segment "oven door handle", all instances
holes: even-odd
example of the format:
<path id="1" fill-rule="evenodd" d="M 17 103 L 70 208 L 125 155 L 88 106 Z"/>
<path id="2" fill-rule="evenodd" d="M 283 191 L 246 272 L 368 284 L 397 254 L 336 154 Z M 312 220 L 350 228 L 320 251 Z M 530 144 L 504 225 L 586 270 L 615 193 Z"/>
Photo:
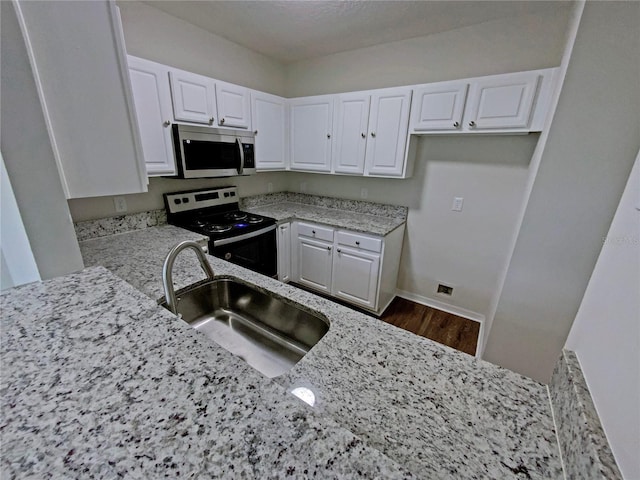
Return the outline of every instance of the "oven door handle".
<path id="1" fill-rule="evenodd" d="M 236 142 L 238 146 L 239 150 L 239 154 L 240 162 L 237 170 L 239 175 L 242 175 L 243 173 L 244 168 L 245 164 L 244 151 L 241 139 L 240 138 L 236 138 Z"/>
<path id="2" fill-rule="evenodd" d="M 252 232 L 238 236 L 218 240 L 214 240 L 213 243 L 214 248 L 220 246 L 226 245 L 238 242 L 258 236 L 267 233 L 276 229 L 276 225 L 272 225 L 265 228 Z"/>

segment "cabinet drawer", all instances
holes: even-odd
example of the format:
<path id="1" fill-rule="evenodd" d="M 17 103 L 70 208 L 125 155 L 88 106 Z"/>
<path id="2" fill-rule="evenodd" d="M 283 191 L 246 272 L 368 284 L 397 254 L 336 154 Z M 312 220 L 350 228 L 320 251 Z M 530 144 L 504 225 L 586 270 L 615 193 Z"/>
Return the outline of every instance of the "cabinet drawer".
<path id="1" fill-rule="evenodd" d="M 367 250 L 380 253 L 382 249 L 382 239 L 369 237 L 357 234 L 340 231 L 337 234 L 337 242 L 338 244 Z"/>
<path id="2" fill-rule="evenodd" d="M 327 227 L 323 227 L 311 224 L 302 223 L 298 223 L 298 234 L 309 237 L 327 241 L 329 242 L 333 242 L 333 238 L 334 233 L 333 229 Z"/>

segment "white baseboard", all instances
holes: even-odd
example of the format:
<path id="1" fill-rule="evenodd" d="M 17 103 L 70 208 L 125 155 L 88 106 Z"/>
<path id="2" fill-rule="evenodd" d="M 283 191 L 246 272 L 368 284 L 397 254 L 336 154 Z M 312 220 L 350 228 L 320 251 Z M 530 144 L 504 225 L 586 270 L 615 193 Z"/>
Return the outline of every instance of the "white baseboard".
<path id="1" fill-rule="evenodd" d="M 485 316 L 479 313 L 443 302 L 427 297 L 403 290 L 397 290 L 396 295 L 400 297 L 426 306 L 440 310 L 480 323 L 480 327 L 476 349 L 476 357 L 481 358 L 480 345 L 482 341 L 484 333 L 484 328 Z"/>

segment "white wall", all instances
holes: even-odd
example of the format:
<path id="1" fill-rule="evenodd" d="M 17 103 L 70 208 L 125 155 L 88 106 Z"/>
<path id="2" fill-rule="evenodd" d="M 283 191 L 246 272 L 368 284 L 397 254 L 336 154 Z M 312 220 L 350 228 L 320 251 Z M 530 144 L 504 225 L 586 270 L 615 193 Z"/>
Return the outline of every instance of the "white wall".
<path id="1" fill-rule="evenodd" d="M 41 277 L 45 279 L 68 273 L 84 267 L 50 142 L 41 106 L 24 43 L 11 2 L 0 2 L 1 14 L 1 76 L 0 93 L 2 100 L 2 113 L 0 122 L 1 148 L 7 170 Z"/>
<path id="2" fill-rule="evenodd" d="M 286 173 L 278 172 L 263 172 L 251 176 L 211 179 L 176 179 L 157 177 L 150 179 L 148 193 L 124 195 L 127 205 L 127 213 L 134 213 L 164 208 L 163 193 L 219 186 L 237 186 L 241 197 L 267 193 L 270 182 L 274 192 L 285 191 L 287 187 Z M 68 201 L 70 211 L 75 222 L 118 215 L 123 213 L 116 213 L 112 195 L 87 199 L 77 199 Z"/>
<path id="3" fill-rule="evenodd" d="M 511 259 L 483 358 L 544 382 L 548 381 L 575 316 L 618 203 L 640 144 L 640 90 L 638 86 L 640 31 L 640 2 L 586 2 L 562 92 Z"/>
<path id="4" fill-rule="evenodd" d="M 136 56 L 233 83 L 278 95 L 284 95 L 285 81 L 283 65 L 271 59 L 163 12 L 151 6 L 138 1 L 119 1 L 127 52 Z"/>
<path id="5" fill-rule="evenodd" d="M 301 191 L 300 183 L 306 182 L 307 193 L 355 199 L 360 199 L 360 188 L 367 188 L 369 201 L 410 206 L 398 281 L 399 289 L 423 301 L 443 302 L 480 319 L 489 307 L 505 257 L 505 251 L 513 233 L 513 226 L 522 201 L 522 194 L 527 177 L 529 162 L 538 137 L 534 134 L 526 136 L 489 136 L 423 137 L 420 141 L 414 175 L 410 179 L 400 180 L 294 173 L 289 174 L 289 191 Z M 447 298 L 435 293 L 439 282 L 454 286 L 453 296 Z M 464 196 L 464 208 L 462 212 L 450 211 L 454 196 Z"/>
<path id="6" fill-rule="evenodd" d="M 640 159 L 637 158 L 607 236 L 603 240 L 603 246 L 568 338 L 565 347 L 576 352 L 602 424 L 619 467 L 625 478 L 632 479 L 640 478 L 640 389 Z"/>
<path id="7" fill-rule="evenodd" d="M 499 19 L 446 32 L 344 52 L 287 65 L 286 70 L 286 94 L 290 97 L 327 93 L 337 93 L 357 90 L 415 84 L 558 66 L 564 46 L 564 36 L 570 12 L 570 5 L 559 5 L 555 12 Z"/>
<path id="8" fill-rule="evenodd" d="M 539 135 L 530 136 L 432 137 L 421 139 L 413 177 L 406 180 L 365 178 L 298 173 L 289 173 L 289 190 L 300 192 L 304 182 L 308 193 L 360 199 L 361 188 L 367 188 L 369 201 L 410 206 L 399 276 L 398 288 L 426 302 L 444 302 L 457 311 L 465 311 L 475 318 L 486 316 L 506 262 L 509 243 L 513 237 L 517 216 L 521 208 L 530 160 Z M 448 32 L 331 55 L 287 66 L 287 91 L 290 96 L 337 92 L 427 82 L 558 66 L 562 56 L 570 10 L 565 4 L 555 14 L 531 15 L 492 21 Z M 435 293 L 439 281 L 454 285 L 453 297 L 443 297 Z M 465 197 L 464 211 L 460 213 L 451 212 L 453 196 Z"/>

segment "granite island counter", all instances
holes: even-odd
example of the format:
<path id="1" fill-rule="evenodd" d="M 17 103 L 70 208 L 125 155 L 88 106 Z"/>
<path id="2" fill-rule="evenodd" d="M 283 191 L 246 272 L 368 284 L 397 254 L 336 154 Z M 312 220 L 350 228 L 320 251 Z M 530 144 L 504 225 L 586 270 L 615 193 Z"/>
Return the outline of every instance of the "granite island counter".
<path id="1" fill-rule="evenodd" d="M 389 478 L 411 474 L 420 478 L 562 478 L 562 471 L 546 387 L 529 379 L 414 335 L 327 300 L 213 257 L 208 257 L 216 274 L 236 277 L 323 314 L 330 322 L 329 333 L 287 374 L 269 381 L 212 343 L 206 349 L 229 360 L 233 374 L 235 388 L 226 393 L 227 402 L 241 401 L 248 384 L 261 391 L 255 395 L 279 394 L 276 405 L 293 406 L 323 427 L 362 442 L 363 454 L 357 458 L 373 459 L 370 468 L 362 470 L 356 462 L 351 470 L 327 471 L 325 477 L 357 478 L 358 470 L 366 476 Z M 171 246 L 183 239 L 198 240 L 197 235 L 168 225 L 81 242 L 85 265 L 103 265 L 155 300 L 162 295 L 160 276 L 164 257 Z M 175 267 L 177 288 L 200 279 L 202 274 L 193 254 L 186 252 L 179 257 Z M 230 442 L 256 442 L 253 448 L 262 451 L 271 449 L 267 437 L 247 437 L 230 426 L 237 434 Z M 313 407 L 307 406 L 293 397 L 280 395 L 299 387 L 309 389 L 314 395 Z M 175 322 L 170 333 L 194 341 L 199 335 L 180 322 Z M 168 338 L 165 344 L 159 334 L 154 336 L 157 348 L 172 351 L 175 338 Z M 198 361 L 198 367 L 217 378 L 222 375 L 213 362 L 206 364 Z M 260 419 L 266 422 L 280 422 L 279 414 L 267 410 Z M 286 477 L 287 471 L 283 462 L 269 475 Z M 315 465 L 313 454 L 294 456 L 306 464 Z M 239 425 L 245 421 L 248 412 L 241 410 L 236 413 Z M 123 436 L 127 424 L 116 421 Z M 296 465 L 295 476 L 313 476 L 301 472 Z M 165 381 L 164 375 L 153 376 L 159 384 Z M 199 348 L 205 348 L 206 339 L 199 338 Z M 185 362 L 192 354 L 181 350 Z M 208 418 L 215 426 L 217 412 Z M 168 312 L 152 314 L 167 319 Z M 140 428 L 151 428 L 142 418 Z M 253 458 L 240 455 L 240 462 Z M 181 456 L 180 443 L 174 451 Z M 345 463 L 355 460 L 347 455 Z M 314 452 L 311 440 L 307 447 Z M 170 450 L 170 441 L 163 445 Z"/>

